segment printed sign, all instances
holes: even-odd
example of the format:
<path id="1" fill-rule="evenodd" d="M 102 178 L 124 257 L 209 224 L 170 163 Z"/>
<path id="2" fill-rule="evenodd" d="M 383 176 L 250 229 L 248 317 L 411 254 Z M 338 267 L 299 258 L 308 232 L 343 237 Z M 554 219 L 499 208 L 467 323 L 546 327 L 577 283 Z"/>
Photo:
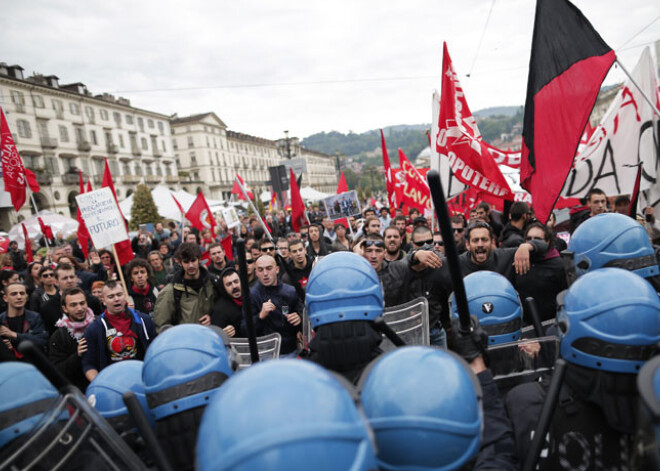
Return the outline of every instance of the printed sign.
<path id="1" fill-rule="evenodd" d="M 356 190 L 353 190 L 328 197 L 323 200 L 327 216 L 332 220 L 353 216 L 359 217 L 361 212 Z"/>
<path id="2" fill-rule="evenodd" d="M 128 239 L 128 236 L 125 224 L 111 190 L 108 187 L 86 193 L 76 196 L 76 200 L 82 216 L 89 233 L 96 248 L 107 247 L 111 245 Z"/>
<path id="3" fill-rule="evenodd" d="M 222 208 L 222 216 L 229 229 L 231 229 L 239 225 L 240 225 L 240 220 L 236 212 L 235 208 L 232 207 L 228 208 Z"/>

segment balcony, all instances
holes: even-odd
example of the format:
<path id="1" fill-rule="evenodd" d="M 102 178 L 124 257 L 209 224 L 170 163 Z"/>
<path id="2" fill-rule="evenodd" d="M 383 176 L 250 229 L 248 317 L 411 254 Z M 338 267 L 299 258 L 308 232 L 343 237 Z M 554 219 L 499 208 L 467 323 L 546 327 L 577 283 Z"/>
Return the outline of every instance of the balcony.
<path id="1" fill-rule="evenodd" d="M 82 152 L 87 152 L 91 151 L 91 143 L 88 141 L 79 141 L 77 145 L 77 149 Z"/>
<path id="2" fill-rule="evenodd" d="M 57 147 L 58 143 L 57 139 L 56 138 L 46 137 L 41 137 L 41 146 L 44 148 L 49 149 L 53 149 Z"/>
<path id="3" fill-rule="evenodd" d="M 102 174 L 100 175 L 94 175 L 93 178 L 94 184 L 98 185 L 102 184 L 103 179 L 103 175 Z"/>
<path id="4" fill-rule="evenodd" d="M 141 176 L 133 175 L 123 175 L 122 178 L 123 183 L 128 184 L 136 184 L 140 182 L 141 178 Z"/>
<path id="5" fill-rule="evenodd" d="M 178 183 L 179 181 L 179 177 L 175 175 L 169 175 L 165 177 L 166 184 L 167 183 Z"/>
<path id="6" fill-rule="evenodd" d="M 51 174 L 48 171 L 44 170 L 39 170 L 35 169 L 34 171 L 36 178 L 37 182 L 41 185 L 48 185 L 52 184 L 53 179 Z"/>
<path id="7" fill-rule="evenodd" d="M 116 154 L 119 152 L 119 148 L 118 145 L 114 144 L 108 144 L 107 147 L 107 152 L 111 154 Z"/>
<path id="8" fill-rule="evenodd" d="M 63 184 L 68 185 L 79 185 L 79 176 L 76 169 L 75 173 L 72 172 L 61 175 L 61 177 Z M 87 176 L 84 172 L 83 175 L 83 181 L 86 181 L 87 177 Z"/>
<path id="9" fill-rule="evenodd" d="M 63 110 L 59 109 L 56 109 L 55 111 L 56 119 L 64 119 L 64 115 Z"/>
<path id="10" fill-rule="evenodd" d="M 136 156 L 141 156 L 142 154 L 142 153 L 139 147 L 135 146 L 132 146 L 131 150 L 133 155 Z"/>
<path id="11" fill-rule="evenodd" d="M 157 148 L 159 147 L 154 146 L 153 149 L 153 156 L 156 157 L 162 157 L 162 151 Z"/>
<path id="12" fill-rule="evenodd" d="M 156 184 L 161 182 L 162 181 L 162 177 L 157 175 L 148 175 L 145 177 L 145 181 L 150 184 Z"/>

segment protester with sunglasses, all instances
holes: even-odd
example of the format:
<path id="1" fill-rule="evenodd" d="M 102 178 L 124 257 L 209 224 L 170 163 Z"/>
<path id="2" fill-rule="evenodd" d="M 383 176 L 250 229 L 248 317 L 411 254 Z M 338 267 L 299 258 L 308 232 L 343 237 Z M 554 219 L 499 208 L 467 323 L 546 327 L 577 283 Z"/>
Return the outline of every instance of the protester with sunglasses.
<path id="1" fill-rule="evenodd" d="M 40 313 L 43 307 L 51 297 L 55 296 L 58 292 L 58 288 L 56 284 L 55 275 L 53 268 L 47 265 L 39 269 L 39 274 L 40 286 L 36 288 L 29 298 L 28 309 Z"/>
<path id="2" fill-rule="evenodd" d="M 556 297 L 558 293 L 568 288 L 564 266 L 559 252 L 554 245 L 551 231 L 544 225 L 535 221 L 526 228 L 524 235 L 526 242 L 541 241 L 549 245 L 547 253 L 542 259 L 531 262 L 530 270 L 526 274 L 517 276 L 516 284 L 515 286 L 522 300 L 528 297 L 532 297 L 536 300 L 542 320 L 554 319 L 557 307 Z M 528 312 L 523 308 L 523 319 L 528 324 L 532 323 Z"/>
<path id="3" fill-rule="evenodd" d="M 433 249 L 444 256 L 445 254 L 445 250 L 444 241 L 443 241 L 441 232 L 437 231 L 436 230 L 433 234 Z"/>
<path id="4" fill-rule="evenodd" d="M 465 253 L 466 250 L 465 245 L 465 233 L 466 223 L 465 218 L 460 215 L 451 217 L 451 225 L 453 233 L 455 243 L 459 254 Z"/>

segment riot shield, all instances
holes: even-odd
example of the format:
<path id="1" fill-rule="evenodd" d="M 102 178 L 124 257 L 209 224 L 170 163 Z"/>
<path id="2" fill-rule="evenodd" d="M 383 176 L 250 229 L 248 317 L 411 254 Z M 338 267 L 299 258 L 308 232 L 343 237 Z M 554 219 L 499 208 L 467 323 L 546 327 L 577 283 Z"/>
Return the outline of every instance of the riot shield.
<path id="1" fill-rule="evenodd" d="M 490 346 L 488 350 L 489 366 L 502 396 L 517 385 L 537 380 L 545 375 L 551 374 L 559 352 L 559 340 L 555 337 L 543 337 L 538 339 L 527 339 L 514 342 Z"/>
<path id="2" fill-rule="evenodd" d="M 388 326 L 404 340 L 407 345 L 430 345 L 430 331 L 428 315 L 428 302 L 426 298 L 421 297 L 400 305 L 385 308 L 383 314 L 383 318 Z M 392 350 L 396 347 L 390 340 L 384 337 L 380 347 L 385 352 Z"/>
<path id="3" fill-rule="evenodd" d="M 90 470 L 99 471 L 146 470 L 147 468 L 138 457 L 99 414 L 89 405 L 80 391 L 70 385 L 65 389 L 65 393 L 46 405 L 42 420 L 29 432 L 13 440 L 0 451 L 0 470 Z"/>
<path id="4" fill-rule="evenodd" d="M 314 337 L 315 333 L 311 326 L 311 322 L 305 308 L 302 314 L 302 341 L 301 350 L 308 351 L 309 349 L 309 344 Z"/>
<path id="5" fill-rule="evenodd" d="M 529 339 L 536 338 L 536 334 L 532 325 L 528 325 L 522 328 L 521 337 L 523 339 Z M 545 336 L 552 336 L 548 334 L 548 329 L 554 326 L 557 321 L 554 319 L 547 319 L 549 320 L 541 321 L 541 325 L 545 333 Z"/>
<path id="6" fill-rule="evenodd" d="M 273 333 L 268 335 L 257 338 L 257 348 L 260 361 L 265 361 L 279 358 L 281 339 L 280 333 Z M 239 370 L 250 366 L 252 363 L 250 355 L 249 343 L 247 338 L 229 338 L 230 345 L 234 350 L 237 356 Z"/>

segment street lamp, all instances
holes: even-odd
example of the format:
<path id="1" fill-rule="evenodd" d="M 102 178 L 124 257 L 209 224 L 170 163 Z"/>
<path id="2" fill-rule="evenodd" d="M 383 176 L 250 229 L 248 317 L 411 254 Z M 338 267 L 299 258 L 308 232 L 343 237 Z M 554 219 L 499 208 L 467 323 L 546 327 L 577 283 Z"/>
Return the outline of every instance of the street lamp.
<path id="1" fill-rule="evenodd" d="M 285 129 L 284 134 L 284 138 L 277 141 L 278 152 L 280 156 L 287 158 L 289 160 L 296 156 L 296 151 L 292 144 L 293 139 L 289 137 L 289 131 Z"/>

